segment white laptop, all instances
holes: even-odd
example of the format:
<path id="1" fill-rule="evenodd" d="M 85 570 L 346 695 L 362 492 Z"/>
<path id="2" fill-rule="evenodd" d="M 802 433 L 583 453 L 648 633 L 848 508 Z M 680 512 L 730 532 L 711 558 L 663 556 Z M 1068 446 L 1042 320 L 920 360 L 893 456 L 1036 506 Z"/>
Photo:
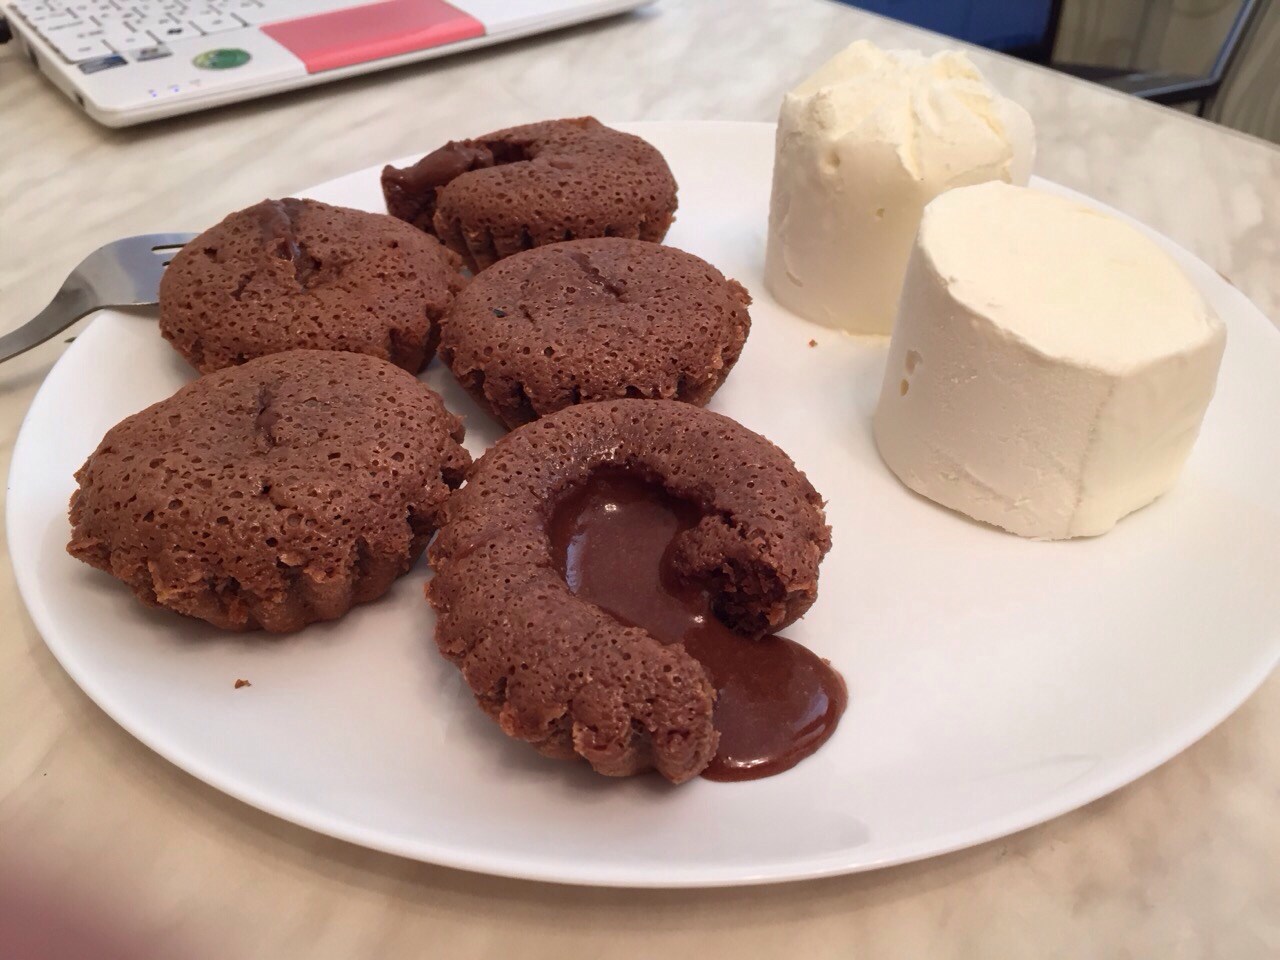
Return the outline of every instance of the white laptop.
<path id="1" fill-rule="evenodd" d="M 357 0 L 0 0 L 15 39 L 41 71 L 99 122 L 111 126 L 124 126 L 488 45 L 634 9 L 653 0 Z"/>

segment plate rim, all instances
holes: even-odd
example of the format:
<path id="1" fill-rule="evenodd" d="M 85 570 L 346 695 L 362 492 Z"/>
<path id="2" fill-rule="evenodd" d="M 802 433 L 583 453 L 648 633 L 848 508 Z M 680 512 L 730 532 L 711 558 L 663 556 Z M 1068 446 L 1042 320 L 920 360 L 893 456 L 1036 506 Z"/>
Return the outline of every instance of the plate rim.
<path id="1" fill-rule="evenodd" d="M 1266 680 L 1280 661 L 1280 630 L 1273 640 L 1270 658 L 1262 657 L 1252 672 L 1242 673 L 1210 710 L 1199 710 L 1197 723 L 1189 723 L 1115 762 L 1110 776 L 1080 781 L 1083 786 L 1063 788 L 1042 802 L 1018 808 L 1017 813 L 982 821 L 964 831 L 948 831 L 946 844 L 928 836 L 904 847 L 897 855 L 853 863 L 846 847 L 827 855 L 807 855 L 766 869 L 717 868 L 660 877 L 653 865 L 635 869 L 602 870 L 595 862 L 560 861 L 553 869 L 545 858 L 473 849 L 440 841 L 390 839 L 381 832 L 280 800 L 241 779 L 141 728 L 79 665 L 59 634 L 38 588 L 33 564 L 20 564 L 15 558 L 17 508 L 12 494 L 19 469 L 32 457 L 36 442 L 31 415 L 50 401 L 70 368 L 65 359 L 89 349 L 105 328 L 100 311 L 52 366 L 24 414 L 15 441 L 6 484 L 6 538 L 14 576 L 22 601 L 49 652 L 85 695 L 114 722 L 158 756 L 215 789 L 276 818 L 363 848 L 455 869 L 515 879 L 566 885 L 642 889 L 720 888 L 809 880 L 874 870 L 940 856 L 1022 832 L 1080 808 L 1130 784 L 1183 752 L 1227 720 Z M 1122 211 L 1078 191 L 1035 176 L 1032 184 L 1103 210 L 1135 226 L 1165 248 L 1204 268 L 1248 308 L 1246 312 L 1279 337 L 1280 332 L 1257 306 L 1218 271 L 1173 240 Z M 770 121 L 679 120 L 612 123 L 615 128 L 641 135 L 656 128 L 750 127 L 761 133 L 777 129 Z M 381 163 L 303 188 L 301 195 L 310 195 L 348 178 L 377 174 Z"/>

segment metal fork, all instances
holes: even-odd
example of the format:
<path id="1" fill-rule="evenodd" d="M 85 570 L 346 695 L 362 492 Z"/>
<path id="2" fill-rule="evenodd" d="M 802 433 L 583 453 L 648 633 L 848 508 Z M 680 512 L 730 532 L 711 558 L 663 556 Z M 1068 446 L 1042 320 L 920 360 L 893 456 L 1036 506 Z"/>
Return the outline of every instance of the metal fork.
<path id="1" fill-rule="evenodd" d="M 107 307 L 157 304 L 161 277 L 176 251 L 196 236 L 190 233 L 164 233 L 128 237 L 107 244 L 90 254 L 70 274 L 50 304 L 26 324 L 0 337 L 0 363 L 8 360 L 50 339 L 90 312 Z"/>

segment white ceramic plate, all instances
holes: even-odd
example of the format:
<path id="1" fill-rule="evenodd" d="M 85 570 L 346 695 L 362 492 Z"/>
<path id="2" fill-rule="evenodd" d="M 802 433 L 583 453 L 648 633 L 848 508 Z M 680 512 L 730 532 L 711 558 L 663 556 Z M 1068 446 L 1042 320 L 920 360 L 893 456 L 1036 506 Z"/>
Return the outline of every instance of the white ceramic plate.
<path id="1" fill-rule="evenodd" d="M 1073 809 L 1129 782 L 1182 750 L 1230 714 L 1264 680 L 1280 653 L 1280 508 L 1274 483 L 1280 474 L 1280 336 L 1247 299 L 1190 254 L 1160 238 L 1228 323 L 1229 339 L 1218 392 L 1181 481 L 1171 493 L 1099 539 L 1053 543 L 1026 541 L 965 520 L 907 492 L 880 463 L 868 429 L 885 353 L 884 342 L 843 337 L 790 316 L 772 302 L 760 281 L 774 134 L 770 124 L 633 124 L 665 153 L 681 185 L 679 218 L 668 240 L 711 261 L 753 291 L 753 328 L 739 365 L 712 405 L 785 447 L 827 498 L 835 545 L 823 566 L 819 601 L 788 634 L 830 659 L 848 680 L 851 704 L 834 738 L 813 757 L 779 777 L 734 785 L 699 781 L 674 789 L 654 777 L 608 781 L 581 765 L 550 762 L 498 732 L 432 646 L 433 617 L 422 596 L 425 562 L 380 602 L 285 639 L 224 635 L 193 621 L 141 607 L 121 585 L 64 553 L 73 472 L 117 420 L 169 395 L 193 376 L 144 315 L 104 312 L 64 354 L 31 406 L 15 451 L 8 497 L 10 546 L 21 591 L 52 652 L 91 698 L 130 732 L 169 760 L 231 795 L 306 827 L 393 853 L 473 870 L 554 881 L 643 887 L 740 884 L 844 873 L 925 857 L 1001 836 Z M 370 168 L 305 192 L 326 201 L 381 211 L 377 171 Z M 498 435 L 436 362 L 425 377 L 467 421 L 470 448 L 477 454 Z"/>

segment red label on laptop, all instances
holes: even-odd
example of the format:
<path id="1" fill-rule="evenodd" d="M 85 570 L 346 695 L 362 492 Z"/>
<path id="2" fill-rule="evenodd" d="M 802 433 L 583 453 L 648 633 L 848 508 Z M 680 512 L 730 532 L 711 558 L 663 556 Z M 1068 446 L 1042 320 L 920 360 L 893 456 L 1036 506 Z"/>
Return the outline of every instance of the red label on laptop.
<path id="1" fill-rule="evenodd" d="M 484 25 L 477 19 L 440 0 L 385 0 L 377 3 L 264 25 L 259 28 L 304 62 L 309 74 L 398 55 L 484 35 Z"/>

